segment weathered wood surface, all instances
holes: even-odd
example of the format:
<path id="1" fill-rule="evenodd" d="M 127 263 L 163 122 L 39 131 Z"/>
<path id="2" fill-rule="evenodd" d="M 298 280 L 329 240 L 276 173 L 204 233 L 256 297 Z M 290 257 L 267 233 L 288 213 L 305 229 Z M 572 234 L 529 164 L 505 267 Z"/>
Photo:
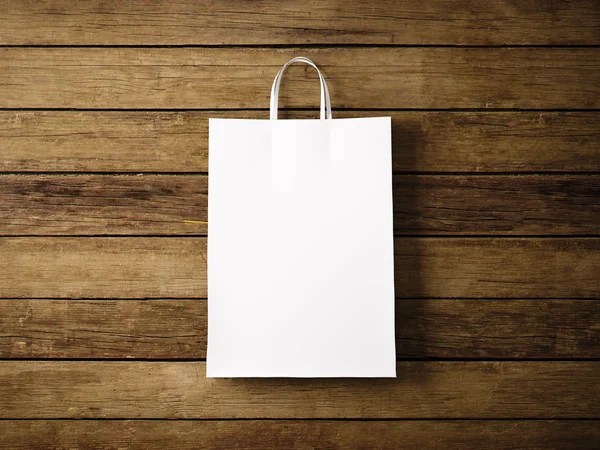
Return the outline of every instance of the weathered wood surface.
<path id="1" fill-rule="evenodd" d="M 397 379 L 209 379 L 205 377 L 205 362 L 150 362 L 8 361 L 0 364 L 0 418 L 320 418 L 488 418 L 593 418 L 600 413 L 600 392 L 597 388 L 599 362 L 397 362 Z"/>
<path id="2" fill-rule="evenodd" d="M 166 297 L 181 298 L 206 296 L 206 239 L 197 237 L 112 237 L 98 238 L 46 237 L 0 238 L 0 273 L 4 274 L 0 288 L 0 297 L 13 298 L 157 298 Z M 600 238 L 395 238 L 396 294 L 398 298 L 481 298 L 600 298 Z"/>
<path id="3" fill-rule="evenodd" d="M 0 175 L 0 235 L 93 235 L 98 234 L 163 235 L 207 234 L 208 176 L 132 175 Z M 507 235 L 565 235 L 598 234 L 600 230 L 600 175 L 462 176 L 397 176 L 393 178 L 394 214 L 394 230 L 396 234 Z M 240 217 L 240 220 L 256 220 L 251 217 Z"/>
<path id="4" fill-rule="evenodd" d="M 600 48 L 494 48 L 490 49 L 450 47 L 442 48 L 330 48 L 308 49 L 217 48 L 0 48 L 0 108 L 268 108 L 271 81 L 282 64 L 293 56 L 305 55 L 313 59 L 323 70 L 329 81 L 333 108 L 524 108 L 545 109 L 558 108 L 581 109 L 600 108 Z M 279 101 L 281 107 L 315 107 L 319 100 L 316 73 L 308 67 L 297 66 L 290 68 Z"/>
<path id="5" fill-rule="evenodd" d="M 207 234 L 208 176 L 128 175 L 123 176 L 91 175 L 73 175 L 69 176 L 53 175 L 0 175 L 0 235 L 37 235 L 68 234 L 73 235 L 118 234 L 150 235 L 157 234 Z"/>
<path id="6" fill-rule="evenodd" d="M 0 288 L 0 297 L 95 297 L 99 298 L 190 297 L 206 297 L 206 238 L 198 238 L 2 238 L 0 242 L 0 273 L 4 274 Z"/>
<path id="7" fill-rule="evenodd" d="M 332 449 L 366 448 L 371 449 L 428 449 L 451 450 L 480 449 L 483 441 L 487 448 L 511 450 L 515 448 L 524 449 L 555 449 L 568 450 L 595 449 L 600 438 L 600 427 L 598 421 L 584 420 L 573 421 L 557 420 L 457 420 L 354 421 L 256 420 L 207 420 L 162 421 L 148 420 L 1 420 L 0 425 L 0 450 L 28 450 L 35 448 L 122 448 L 145 450 L 149 448 L 176 448 L 180 450 L 203 448 L 243 448 L 248 450 L 325 448 Z"/>
<path id="8" fill-rule="evenodd" d="M 188 1 L 14 1 L 0 2 L 0 188 L 0 394 L 0 424 L 0 448 L 358 448 L 597 448 L 599 443 L 600 295 L 600 8 L 596 0 L 462 1 L 373 0 L 368 2 Z M 267 118 L 271 80 L 283 62 L 301 53 L 313 58 L 328 78 L 336 117 L 392 116 L 395 230 L 397 379 L 206 379 L 206 256 L 208 117 Z M 319 85 L 313 69 L 292 67 L 282 89 L 282 117 L 316 118 Z"/>
<path id="9" fill-rule="evenodd" d="M 173 2 L 165 0 L 146 1 L 142 4 L 134 1 L 105 1 L 71 2 L 67 0 L 54 0 L 49 2 L 17 1 L 0 3 L 0 44 L 23 45 L 167 45 L 308 44 L 456 44 L 478 45 L 533 44 L 538 45 L 553 44 L 600 45 L 598 27 L 600 12 L 595 0 L 580 0 L 576 2 L 539 0 L 524 2 L 497 0 L 476 3 L 453 0 L 426 2 L 415 0 L 382 0 L 334 2 L 280 2 L 276 0 L 237 2 L 218 0 L 199 2 Z"/>
<path id="10" fill-rule="evenodd" d="M 208 172 L 208 117 L 268 118 L 268 111 L 243 111 L 130 112 L 123 111 L 0 111 L 0 135 L 2 152 L 0 171 L 44 171 L 183 172 Z M 600 115 L 595 112 L 511 112 L 345 111 L 335 111 L 335 117 L 392 116 L 393 167 L 395 171 L 412 172 L 447 172 L 600 171 Z M 316 118 L 316 112 L 282 111 L 282 118 Z"/>
<path id="11" fill-rule="evenodd" d="M 398 234 L 450 234 L 455 235 L 486 234 L 549 235 L 594 234 L 600 232 L 600 176 L 539 176 L 417 176 L 394 176 L 393 184 L 394 231 Z"/>
<path id="12" fill-rule="evenodd" d="M 0 358 L 71 358 L 82 359 L 127 358 L 172 360 L 206 358 L 207 318 L 207 302 L 203 300 L 40 300 L 5 299 L 0 302 Z M 396 348 L 398 358 L 530 358 L 597 358 L 600 354 L 600 302 L 593 300 L 446 300 L 424 299 L 420 300 L 398 300 L 396 306 Z"/>

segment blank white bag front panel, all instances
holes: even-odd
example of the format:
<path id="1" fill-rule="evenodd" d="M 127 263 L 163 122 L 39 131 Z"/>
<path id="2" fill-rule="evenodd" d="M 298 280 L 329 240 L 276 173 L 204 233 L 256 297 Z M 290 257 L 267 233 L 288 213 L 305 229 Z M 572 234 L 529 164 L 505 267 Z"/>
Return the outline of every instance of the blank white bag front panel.
<path id="1" fill-rule="evenodd" d="M 208 272 L 209 320 L 207 375 L 211 377 L 395 377 L 393 235 L 391 155 L 391 118 L 320 120 L 262 120 L 210 119 Z"/>

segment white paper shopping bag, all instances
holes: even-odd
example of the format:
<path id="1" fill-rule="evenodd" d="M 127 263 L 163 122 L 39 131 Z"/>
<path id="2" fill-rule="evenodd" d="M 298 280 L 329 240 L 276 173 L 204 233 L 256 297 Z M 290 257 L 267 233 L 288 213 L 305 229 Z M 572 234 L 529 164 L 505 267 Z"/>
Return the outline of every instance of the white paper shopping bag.
<path id="1" fill-rule="evenodd" d="M 302 62 L 317 68 L 310 60 L 299 56 L 285 64 L 273 81 L 270 120 L 209 119 L 208 307 L 209 318 L 207 377 L 395 377 L 393 222 L 392 218 L 391 118 L 332 119 L 328 88 L 320 71 L 321 95 L 320 120 L 277 120 L 278 91 L 282 75 L 289 63 Z"/>

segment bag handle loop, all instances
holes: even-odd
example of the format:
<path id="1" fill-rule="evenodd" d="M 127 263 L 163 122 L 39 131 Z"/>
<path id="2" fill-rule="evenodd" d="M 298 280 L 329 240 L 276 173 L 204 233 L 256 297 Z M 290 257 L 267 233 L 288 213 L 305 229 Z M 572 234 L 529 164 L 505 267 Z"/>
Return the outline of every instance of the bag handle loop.
<path id="1" fill-rule="evenodd" d="M 285 63 L 275 77 L 271 90 L 270 107 L 270 120 L 277 120 L 278 110 L 278 101 L 280 84 L 284 72 L 289 65 L 297 62 L 301 62 L 309 65 L 313 67 L 317 70 L 319 76 L 321 89 L 320 118 L 321 120 L 332 119 L 331 102 L 328 88 L 324 77 L 314 62 L 305 57 L 299 56 L 292 59 Z"/>

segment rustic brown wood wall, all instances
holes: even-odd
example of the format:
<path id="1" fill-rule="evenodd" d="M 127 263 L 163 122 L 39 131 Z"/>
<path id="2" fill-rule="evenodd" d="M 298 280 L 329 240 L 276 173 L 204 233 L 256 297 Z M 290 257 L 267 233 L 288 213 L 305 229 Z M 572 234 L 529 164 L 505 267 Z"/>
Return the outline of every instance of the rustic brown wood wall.
<path id="1" fill-rule="evenodd" d="M 0 448 L 355 448 L 596 448 L 600 447 L 600 8 L 598 0 L 465 1 L 457 0 L 214 1 L 4 1 L 0 6 Z M 393 143 L 398 378 L 393 380 L 205 379 L 206 325 L 207 117 L 266 118 L 270 84 L 280 65 L 296 54 L 312 57 L 328 77 L 336 117 L 392 115 Z M 293 66 L 283 84 L 285 117 L 315 117 L 319 87 L 313 70 Z"/>

